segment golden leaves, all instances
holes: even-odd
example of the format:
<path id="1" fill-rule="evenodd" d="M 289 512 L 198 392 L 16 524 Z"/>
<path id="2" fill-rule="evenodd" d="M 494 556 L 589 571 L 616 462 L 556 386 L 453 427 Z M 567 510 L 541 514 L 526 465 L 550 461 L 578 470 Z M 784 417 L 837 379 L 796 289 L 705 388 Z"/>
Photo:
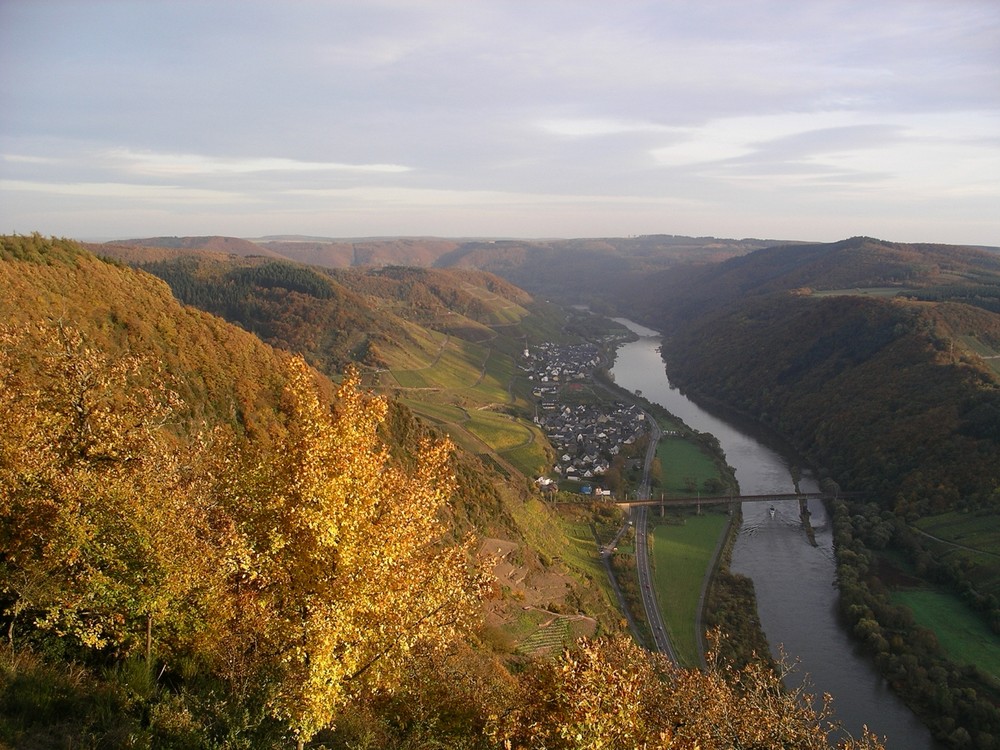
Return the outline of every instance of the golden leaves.
<path id="1" fill-rule="evenodd" d="M 439 512 L 456 488 L 450 467 L 451 446 L 445 441 L 423 441 L 410 470 L 392 461 L 378 431 L 388 412 L 385 400 L 362 392 L 357 373 L 349 370 L 338 390 L 333 410 L 321 400 L 313 373 L 300 358 L 291 361 L 283 403 L 288 431 L 274 452 L 246 459 L 243 479 L 231 485 L 230 505 L 241 541 L 233 549 L 249 572 L 241 581 L 268 612 L 264 635 L 281 673 L 272 705 L 272 712 L 286 720 L 300 738 L 306 738 L 330 723 L 345 700 L 363 684 L 390 686 L 409 650 L 418 643 L 446 641 L 470 619 L 480 583 L 468 567 L 470 556 L 464 546 L 445 546 Z"/>
<path id="2" fill-rule="evenodd" d="M 0 515 L 8 532 L 4 539 L 8 577 L 4 590 L 14 601 L 9 613 L 35 612 L 36 623 L 76 637 L 86 646 L 130 649 L 138 642 L 148 620 L 178 616 L 190 607 L 193 592 L 204 585 L 203 564 L 210 565 L 214 547 L 204 535 L 204 500 L 191 476 L 192 458 L 162 428 L 180 402 L 156 375 L 156 365 L 131 356 L 114 358 L 90 345 L 79 331 L 65 324 L 38 324 L 2 330 L 0 415 Z"/>
<path id="3" fill-rule="evenodd" d="M 491 721 L 491 739 L 510 748 L 549 750 L 585 748 L 599 749 L 668 748 L 675 750 L 730 750 L 738 748 L 819 750 L 829 748 L 828 735 L 832 728 L 826 706 L 816 712 L 809 697 L 799 691 L 785 692 L 780 677 L 764 665 L 752 664 L 740 672 L 717 666 L 706 671 L 678 669 L 659 655 L 649 654 L 627 639 L 581 641 L 575 650 L 565 652 L 560 662 L 535 664 L 526 676 L 520 701 L 507 712 Z M 838 746 L 858 750 L 878 750 L 882 747 L 875 738 L 867 735 L 858 740 L 843 739 Z"/>

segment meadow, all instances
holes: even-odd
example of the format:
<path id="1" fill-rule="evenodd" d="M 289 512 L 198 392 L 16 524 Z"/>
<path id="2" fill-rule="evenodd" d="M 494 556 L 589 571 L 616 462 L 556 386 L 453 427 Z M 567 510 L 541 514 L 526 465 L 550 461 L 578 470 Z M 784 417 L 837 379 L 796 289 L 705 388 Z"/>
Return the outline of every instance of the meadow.
<path id="1" fill-rule="evenodd" d="M 654 488 L 654 495 L 657 490 L 670 495 L 693 495 L 699 491 L 703 491 L 705 480 L 718 479 L 718 470 L 712 458 L 698 445 L 692 441 L 681 436 L 667 436 L 661 440 L 657 450 L 657 458 L 661 466 L 661 474 L 658 487 Z"/>
<path id="2" fill-rule="evenodd" d="M 1000 596 L 1000 518 L 995 513 L 979 512 L 953 511 L 946 513 L 923 517 L 915 522 L 915 527 L 929 537 L 926 542 L 936 556 L 941 560 L 956 559 L 966 569 L 969 578 L 982 593 Z"/>
<path id="3" fill-rule="evenodd" d="M 921 588 L 893 591 L 891 600 L 909 607 L 919 625 L 934 631 L 940 644 L 951 660 L 960 665 L 974 665 L 1000 681 L 1000 637 L 991 631 L 981 618 L 973 612 L 955 596 L 944 592 Z"/>
<path id="4" fill-rule="evenodd" d="M 651 551 L 653 579 L 658 601 L 678 660 L 685 666 L 697 666 L 701 664 L 699 642 L 696 626 L 698 620 L 700 595 L 705 578 L 713 561 L 714 551 L 729 521 L 729 516 L 723 513 L 711 512 L 700 515 L 687 515 L 671 518 L 669 523 L 659 523 L 651 508 L 650 521 L 656 523 L 652 530 Z"/>

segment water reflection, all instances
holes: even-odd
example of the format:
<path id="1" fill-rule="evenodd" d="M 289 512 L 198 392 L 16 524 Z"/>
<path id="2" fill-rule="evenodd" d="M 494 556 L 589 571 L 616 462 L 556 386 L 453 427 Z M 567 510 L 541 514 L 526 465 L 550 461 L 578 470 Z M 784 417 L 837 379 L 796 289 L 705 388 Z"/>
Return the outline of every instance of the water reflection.
<path id="1" fill-rule="evenodd" d="M 775 657 L 781 651 L 798 661 L 797 675 L 806 678 L 812 693 L 833 695 L 836 714 L 849 732 L 858 736 L 864 723 L 879 735 L 888 736 L 888 750 L 940 750 L 928 731 L 890 689 L 840 626 L 836 604 L 835 567 L 830 519 L 821 501 L 807 502 L 814 533 L 815 547 L 802 528 L 797 500 L 775 501 L 773 518 L 767 502 L 743 503 L 743 523 L 734 547 L 733 570 L 754 580 L 761 622 Z M 623 319 L 618 319 L 642 338 L 620 346 L 613 372 L 617 384 L 663 406 L 694 429 L 715 434 L 727 456 L 743 494 L 783 493 L 796 491 L 791 468 L 797 463 L 792 454 L 746 424 L 707 412 L 670 385 L 659 350 L 660 339 L 656 332 Z M 804 470 L 798 488 L 805 492 L 818 491 L 817 479 Z"/>

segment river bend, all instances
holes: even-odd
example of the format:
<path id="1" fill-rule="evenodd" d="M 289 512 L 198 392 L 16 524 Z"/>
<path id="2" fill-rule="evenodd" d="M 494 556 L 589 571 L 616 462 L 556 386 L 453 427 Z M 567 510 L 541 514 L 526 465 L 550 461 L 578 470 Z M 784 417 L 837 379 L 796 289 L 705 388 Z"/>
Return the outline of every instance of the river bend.
<path id="1" fill-rule="evenodd" d="M 810 693 L 832 695 L 835 714 L 849 732 L 858 736 L 863 725 L 887 739 L 886 750 L 941 750 L 928 731 L 891 690 L 866 657 L 856 647 L 842 627 L 837 614 L 837 596 L 831 522 L 821 501 L 808 501 L 817 546 L 813 546 L 802 531 L 797 500 L 777 502 L 773 519 L 764 503 L 743 503 L 743 522 L 733 550 L 732 570 L 753 579 L 761 623 L 775 658 L 783 652 L 798 663 L 793 679 L 807 678 Z M 754 432 L 750 426 L 735 424 L 707 412 L 670 385 L 660 353 L 659 333 L 624 319 L 617 319 L 641 338 L 620 347 L 612 371 L 616 384 L 660 405 L 698 431 L 712 433 L 719 440 L 744 495 L 795 492 L 792 471 L 795 461 L 788 450 L 773 447 L 774 441 Z M 818 491 L 816 479 L 804 470 L 798 487 L 803 492 Z"/>

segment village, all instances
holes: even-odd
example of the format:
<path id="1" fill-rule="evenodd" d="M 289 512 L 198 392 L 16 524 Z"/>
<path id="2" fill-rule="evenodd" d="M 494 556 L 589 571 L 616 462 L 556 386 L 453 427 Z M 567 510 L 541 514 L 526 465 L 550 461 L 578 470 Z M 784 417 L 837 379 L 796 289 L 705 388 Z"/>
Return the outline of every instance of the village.
<path id="1" fill-rule="evenodd" d="M 617 456 L 647 433 L 648 429 L 644 412 L 637 405 L 618 402 L 592 403 L 569 403 L 562 397 L 564 393 L 579 389 L 584 382 L 593 382 L 593 369 L 600 364 L 600 352 L 595 344 L 565 346 L 546 343 L 532 350 L 525 349 L 521 368 L 533 384 L 533 395 L 539 399 L 534 420 L 545 432 L 556 453 L 556 460 L 552 468 L 553 477 L 539 477 L 536 481 L 543 490 L 556 491 L 561 481 L 578 482 L 580 494 L 610 497 L 612 489 L 605 480 Z"/>

